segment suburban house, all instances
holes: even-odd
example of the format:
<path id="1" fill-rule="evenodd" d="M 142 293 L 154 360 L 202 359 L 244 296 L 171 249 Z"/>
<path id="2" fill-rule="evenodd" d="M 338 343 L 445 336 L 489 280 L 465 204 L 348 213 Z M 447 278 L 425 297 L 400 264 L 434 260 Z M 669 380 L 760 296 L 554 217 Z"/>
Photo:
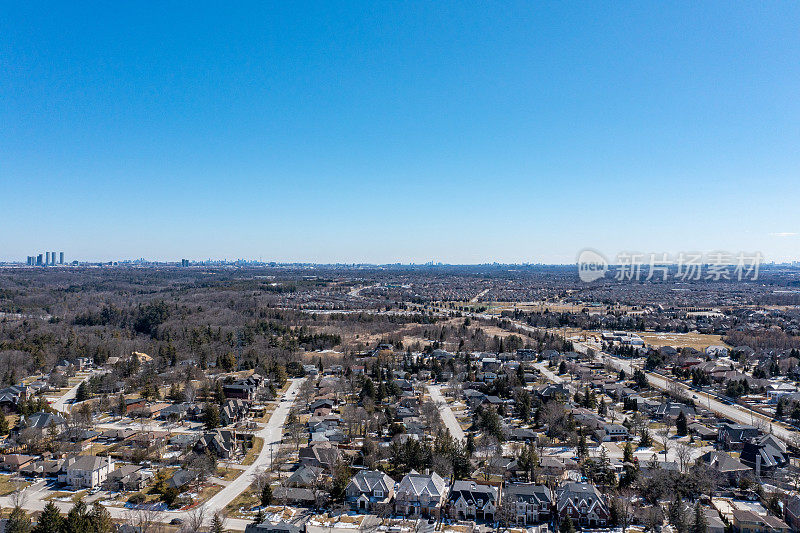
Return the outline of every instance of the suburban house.
<path id="1" fill-rule="evenodd" d="M 299 460 L 301 465 L 308 465 L 328 469 L 332 468 L 339 462 L 340 454 L 338 447 L 328 442 L 324 442 L 308 446 L 300 449 L 299 454 Z"/>
<path id="2" fill-rule="evenodd" d="M 795 531 L 800 531 L 800 495 L 795 494 L 788 499 L 785 512 L 788 523 Z"/>
<path id="3" fill-rule="evenodd" d="M 737 510 L 733 510 L 733 530 L 737 533 L 790 533 L 790 527 L 783 521 L 776 517 L 768 515 L 760 515 L 748 510 Z"/>
<path id="4" fill-rule="evenodd" d="M 17 472 L 31 464 L 36 460 L 36 456 L 19 454 L 9 454 L 1 456 L 0 460 L 0 464 L 5 471 Z"/>
<path id="5" fill-rule="evenodd" d="M 719 425 L 718 436 L 718 442 L 722 444 L 726 450 L 741 450 L 745 442 L 759 437 L 759 430 L 754 426 L 730 423 L 723 423 Z"/>
<path id="6" fill-rule="evenodd" d="M 48 436 L 57 436 L 63 431 L 66 425 L 65 419 L 58 414 L 46 412 L 39 412 L 31 415 L 21 417 L 18 426 L 14 431 L 20 433 L 24 431 L 33 432 L 41 438 Z"/>
<path id="7" fill-rule="evenodd" d="M 729 486 L 738 486 L 741 476 L 750 471 L 750 468 L 739 460 L 722 451 L 711 450 L 698 459 L 723 476 Z"/>
<path id="8" fill-rule="evenodd" d="M 531 483 L 512 483 L 506 486 L 504 493 L 504 500 L 513 510 L 513 521 L 517 524 L 526 526 L 549 521 L 551 514 L 551 508 L 553 501 L 552 491 L 545 485 L 538 485 Z"/>
<path id="9" fill-rule="evenodd" d="M 197 474 L 195 472 L 188 470 L 182 468 L 174 472 L 173 476 L 169 479 L 168 479 L 166 483 L 168 488 L 180 489 L 185 486 L 192 482 L 197 478 Z"/>
<path id="10" fill-rule="evenodd" d="M 139 465 L 127 464 L 111 472 L 108 476 L 105 483 L 111 490 L 120 491 L 138 491 L 144 488 L 149 480 L 153 478 L 153 473 Z"/>
<path id="11" fill-rule="evenodd" d="M 629 434 L 628 429 L 624 426 L 619 424 L 603 424 L 602 428 L 596 430 L 596 434 L 599 441 L 603 442 L 628 440 Z"/>
<path id="12" fill-rule="evenodd" d="M 284 484 L 288 487 L 299 487 L 308 488 L 314 486 L 323 474 L 324 470 L 319 467 L 308 465 L 302 465 L 291 474 Z"/>
<path id="13" fill-rule="evenodd" d="M 788 462 L 786 454 L 787 450 L 784 444 L 773 435 L 765 435 L 748 441 L 743 444 L 740 456 L 740 461 L 754 470 L 757 476 L 772 472 L 777 468 L 785 466 Z"/>
<path id="14" fill-rule="evenodd" d="M 426 516 L 439 519 L 442 507 L 447 497 L 447 484 L 437 473 L 421 474 L 413 470 L 405 475 L 395 490 L 395 504 L 396 512 L 405 516 Z"/>
<path id="15" fill-rule="evenodd" d="M 93 488 L 100 485 L 105 482 L 107 478 L 114 468 L 112 459 L 109 457 L 104 457 L 89 455 L 79 455 L 71 462 L 68 460 L 63 474 L 59 475 L 59 481 L 65 483 L 74 488 Z"/>
<path id="16" fill-rule="evenodd" d="M 479 484 L 473 481 L 465 480 L 454 481 L 449 497 L 449 514 L 455 519 L 472 519 L 494 521 L 495 514 L 500 502 L 500 494 L 498 488 L 490 485 Z"/>
<path id="17" fill-rule="evenodd" d="M 609 509 L 602 495 L 595 486 L 587 483 L 569 482 L 556 490 L 556 503 L 559 522 L 568 515 L 573 523 L 582 527 L 599 527 L 607 525 L 610 515 Z"/>
<path id="18" fill-rule="evenodd" d="M 346 487 L 346 499 L 355 510 L 371 511 L 377 505 L 389 504 L 394 496 L 394 489 L 395 483 L 393 479 L 386 474 L 382 472 L 370 470 L 362 470 L 357 473 Z"/>
<path id="19" fill-rule="evenodd" d="M 246 526 L 245 533 L 301 533 L 301 528 L 288 522 L 282 520 L 278 523 L 266 522 L 255 524 L 251 523 Z"/>

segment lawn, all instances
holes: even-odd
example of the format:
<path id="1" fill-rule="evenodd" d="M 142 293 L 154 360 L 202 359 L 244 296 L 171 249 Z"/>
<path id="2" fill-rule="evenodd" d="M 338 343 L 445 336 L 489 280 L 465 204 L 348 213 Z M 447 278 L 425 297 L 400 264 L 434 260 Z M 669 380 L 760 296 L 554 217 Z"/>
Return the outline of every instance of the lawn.
<path id="1" fill-rule="evenodd" d="M 260 504 L 260 496 L 252 486 L 235 498 L 232 502 L 227 505 L 225 510 L 228 517 L 233 518 L 251 518 L 251 516 L 242 513 L 241 509 L 248 510 Z"/>
<path id="2" fill-rule="evenodd" d="M 250 465 L 254 462 L 256 458 L 260 453 L 263 448 L 264 443 L 264 439 L 260 437 L 254 437 L 252 447 L 248 450 L 246 455 L 243 459 L 241 465 Z"/>
<path id="3" fill-rule="evenodd" d="M 226 481 L 231 481 L 237 478 L 243 471 L 238 469 L 221 467 L 217 469 L 215 476 Z"/>
<path id="4" fill-rule="evenodd" d="M 30 483 L 25 481 L 12 480 L 11 476 L 5 475 L 0 475 L 0 496 L 5 496 L 15 491 L 15 490 L 22 489 L 30 485 Z"/>

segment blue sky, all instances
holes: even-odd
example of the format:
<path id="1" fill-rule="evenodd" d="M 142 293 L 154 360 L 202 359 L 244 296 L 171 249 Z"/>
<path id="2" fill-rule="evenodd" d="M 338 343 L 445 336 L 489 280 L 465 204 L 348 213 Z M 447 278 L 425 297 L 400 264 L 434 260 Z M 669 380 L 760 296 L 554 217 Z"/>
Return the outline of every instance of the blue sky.
<path id="1" fill-rule="evenodd" d="M 175 2 L 166 7 L 148 3 L 62 5 L 26 3 L 5 6 L 0 18 L 0 260 L 15 260 L 43 250 L 65 250 L 68 259 L 259 258 L 278 261 L 407 262 L 572 262 L 581 248 L 667 252 L 698 250 L 762 251 L 770 260 L 800 259 L 800 6 L 789 2 L 594 3 L 336 2 L 300 5 L 256 3 L 220 8 L 218 3 Z"/>

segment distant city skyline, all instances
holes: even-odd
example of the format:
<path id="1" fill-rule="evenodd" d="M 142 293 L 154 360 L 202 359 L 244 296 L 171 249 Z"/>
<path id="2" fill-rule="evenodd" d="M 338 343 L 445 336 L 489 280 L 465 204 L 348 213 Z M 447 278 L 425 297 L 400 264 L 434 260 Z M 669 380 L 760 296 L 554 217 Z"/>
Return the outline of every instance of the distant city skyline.
<path id="1" fill-rule="evenodd" d="M 791 3 L 557 4 L 466 5 L 457 1 L 405 5 L 364 3 L 308 5 L 245 3 L 223 8 L 201 1 L 191 6 L 106 5 L 8 5 L 0 22 L 4 74 L 0 79 L 0 209 L 0 261 L 24 261 L 37 250 L 65 249 L 69 260 L 106 261 L 140 257 L 160 261 L 249 258 L 280 262 L 349 263 L 574 263 L 580 250 L 590 247 L 612 256 L 622 251 L 661 252 L 702 251 L 761 252 L 767 262 L 800 260 L 800 152 L 800 31 L 800 5 Z"/>

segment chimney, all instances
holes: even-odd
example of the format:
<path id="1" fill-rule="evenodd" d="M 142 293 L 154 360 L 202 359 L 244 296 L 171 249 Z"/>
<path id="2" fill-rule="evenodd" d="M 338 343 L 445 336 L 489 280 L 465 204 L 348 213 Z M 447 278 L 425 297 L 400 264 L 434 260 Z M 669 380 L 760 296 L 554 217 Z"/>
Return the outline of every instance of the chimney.
<path id="1" fill-rule="evenodd" d="M 758 448 L 756 453 L 755 468 L 755 473 L 757 478 L 760 478 L 761 461 L 761 457 L 760 448 Z"/>

